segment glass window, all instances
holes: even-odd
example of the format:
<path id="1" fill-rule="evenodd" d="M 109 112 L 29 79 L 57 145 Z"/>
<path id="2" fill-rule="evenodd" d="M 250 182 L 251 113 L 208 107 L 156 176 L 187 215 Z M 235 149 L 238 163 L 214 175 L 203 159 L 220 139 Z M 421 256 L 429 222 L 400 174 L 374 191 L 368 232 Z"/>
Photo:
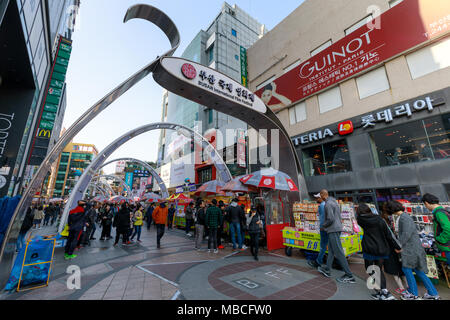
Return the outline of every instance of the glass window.
<path id="1" fill-rule="evenodd" d="M 402 2 L 404 1 L 402 0 L 391 0 L 389 3 L 390 8 L 391 8 L 401 3 Z"/>
<path id="2" fill-rule="evenodd" d="M 345 35 L 349 35 L 351 33 L 355 31 L 372 20 L 373 19 L 372 14 L 370 14 L 357 22 L 350 27 L 345 30 Z"/>
<path id="3" fill-rule="evenodd" d="M 232 35 L 235 37 L 237 37 L 237 31 L 234 29 L 232 29 Z"/>
<path id="4" fill-rule="evenodd" d="M 406 200 L 412 203 L 421 203 L 421 195 L 418 187 L 394 187 L 396 188 L 384 189 L 377 189 L 376 192 L 377 203 L 381 214 L 383 206 L 386 202 L 391 201 Z"/>
<path id="5" fill-rule="evenodd" d="M 199 171 L 198 173 L 199 179 L 199 183 L 202 184 L 203 184 L 212 180 L 212 167 L 205 169 Z"/>
<path id="6" fill-rule="evenodd" d="M 305 149 L 302 151 L 303 157 L 304 170 L 306 176 L 314 176 L 331 174 L 352 171 L 348 147 L 345 140 L 337 141 L 314 147 Z"/>
<path id="7" fill-rule="evenodd" d="M 391 166 L 431 160 L 442 159 L 450 157 L 450 114 L 430 118 L 426 120 L 417 121 L 390 128 L 370 133 L 371 143 L 375 159 L 375 163 L 377 167 Z"/>
<path id="8" fill-rule="evenodd" d="M 341 87 L 337 86 L 324 92 L 318 95 L 319 105 L 320 109 L 320 113 L 322 114 L 340 107 L 343 105 L 341 95 L 340 88 Z"/>
<path id="9" fill-rule="evenodd" d="M 412 79 L 416 79 L 423 76 L 436 71 L 446 68 L 450 66 L 450 55 L 447 53 L 450 52 L 450 39 L 448 38 L 438 42 L 430 45 L 416 51 L 406 56 L 407 62 L 411 73 Z"/>
<path id="10" fill-rule="evenodd" d="M 299 122 L 306 120 L 306 103 L 304 102 L 302 102 L 289 109 L 290 123 L 290 125 L 294 125 Z"/>

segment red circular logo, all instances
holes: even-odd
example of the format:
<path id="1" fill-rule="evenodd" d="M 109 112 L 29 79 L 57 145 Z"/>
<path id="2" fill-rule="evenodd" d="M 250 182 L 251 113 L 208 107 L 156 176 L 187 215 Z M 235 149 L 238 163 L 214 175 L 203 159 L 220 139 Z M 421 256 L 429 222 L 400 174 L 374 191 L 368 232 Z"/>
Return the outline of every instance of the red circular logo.
<path id="1" fill-rule="evenodd" d="M 197 75 L 197 72 L 193 65 L 187 63 L 182 66 L 182 72 L 185 77 L 190 80 L 194 79 Z"/>

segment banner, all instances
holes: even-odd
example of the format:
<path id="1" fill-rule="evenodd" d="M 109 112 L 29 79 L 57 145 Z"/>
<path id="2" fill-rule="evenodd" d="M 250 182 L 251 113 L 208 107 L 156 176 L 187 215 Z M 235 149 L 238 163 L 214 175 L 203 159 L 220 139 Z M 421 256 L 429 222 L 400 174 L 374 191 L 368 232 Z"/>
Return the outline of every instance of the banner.
<path id="1" fill-rule="evenodd" d="M 406 0 L 379 16 L 381 29 L 371 28 L 366 24 L 298 66 L 280 77 L 270 84 L 256 92 L 257 96 L 261 98 L 273 111 L 277 111 L 287 106 L 291 103 L 295 103 L 357 75 L 370 68 L 380 65 L 404 52 L 424 44 L 429 41 L 436 39 L 450 32 L 450 0 Z"/>

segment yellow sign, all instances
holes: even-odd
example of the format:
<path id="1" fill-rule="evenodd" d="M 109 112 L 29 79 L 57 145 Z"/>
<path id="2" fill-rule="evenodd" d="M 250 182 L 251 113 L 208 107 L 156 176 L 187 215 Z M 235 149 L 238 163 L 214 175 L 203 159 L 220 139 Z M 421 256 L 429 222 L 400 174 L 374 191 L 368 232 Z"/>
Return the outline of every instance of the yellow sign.
<path id="1" fill-rule="evenodd" d="M 38 137 L 45 138 L 46 138 L 50 139 L 51 137 L 51 130 L 45 129 L 39 129 L 38 133 Z"/>

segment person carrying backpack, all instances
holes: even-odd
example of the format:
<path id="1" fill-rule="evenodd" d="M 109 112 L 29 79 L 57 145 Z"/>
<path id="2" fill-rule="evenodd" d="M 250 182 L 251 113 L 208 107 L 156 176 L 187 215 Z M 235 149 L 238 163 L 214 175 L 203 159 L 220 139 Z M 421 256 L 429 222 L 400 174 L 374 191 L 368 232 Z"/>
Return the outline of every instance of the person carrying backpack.
<path id="1" fill-rule="evenodd" d="M 447 260 L 447 264 L 450 265 L 450 213 L 443 208 L 439 203 L 439 199 L 435 196 L 427 193 L 422 197 L 422 201 L 428 210 L 432 213 L 433 217 L 434 231 L 435 241 L 436 245 L 440 251 L 444 252 Z"/>

